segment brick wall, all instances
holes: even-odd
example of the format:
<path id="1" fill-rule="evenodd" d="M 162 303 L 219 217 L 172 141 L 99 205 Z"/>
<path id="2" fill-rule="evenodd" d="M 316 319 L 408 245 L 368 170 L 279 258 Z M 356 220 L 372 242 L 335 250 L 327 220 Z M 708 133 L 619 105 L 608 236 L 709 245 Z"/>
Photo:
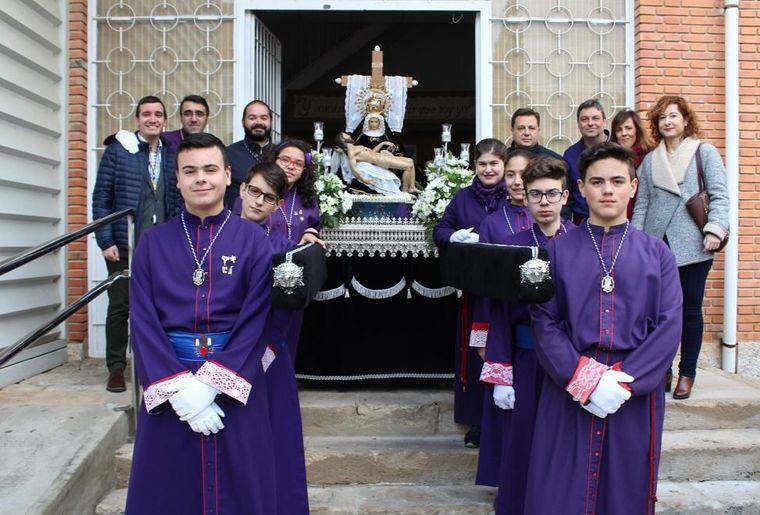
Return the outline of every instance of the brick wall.
<path id="1" fill-rule="evenodd" d="M 69 120 L 67 174 L 67 232 L 87 224 L 87 36 L 88 9 L 86 0 L 70 0 L 68 17 L 69 23 L 69 84 L 68 97 Z M 87 291 L 87 244 L 84 238 L 67 246 L 68 271 L 67 276 L 67 303 L 70 303 Z M 85 308 L 68 320 L 68 337 L 70 341 L 80 342 L 85 340 L 87 335 L 87 311 Z"/>
<path id="2" fill-rule="evenodd" d="M 669 2 L 658 0 L 636 1 L 635 18 L 636 107 L 642 114 L 663 94 L 677 94 L 686 98 L 698 114 L 704 140 L 714 144 L 725 158 L 725 115 L 724 28 L 723 2 L 719 0 L 676 0 Z M 740 93 L 741 97 L 740 206 L 740 272 L 738 341 L 760 340 L 760 270 L 760 260 L 755 253 L 760 247 L 760 159 L 760 143 L 756 138 L 760 123 L 760 108 L 756 102 L 760 76 L 760 1 L 745 1 L 740 2 Z M 723 286 L 723 255 L 718 255 L 708 280 L 705 304 L 706 342 L 718 341 L 722 332 Z"/>

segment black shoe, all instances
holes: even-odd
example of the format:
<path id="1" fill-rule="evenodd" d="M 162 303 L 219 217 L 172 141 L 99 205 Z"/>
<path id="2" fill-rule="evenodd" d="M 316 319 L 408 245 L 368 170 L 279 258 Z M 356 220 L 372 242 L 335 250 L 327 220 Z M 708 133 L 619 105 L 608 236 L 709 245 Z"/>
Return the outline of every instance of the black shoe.
<path id="1" fill-rule="evenodd" d="M 126 391 L 126 386 L 125 382 L 124 373 L 122 370 L 114 370 L 110 372 L 106 388 L 110 392 L 117 393 Z"/>
<path id="2" fill-rule="evenodd" d="M 466 447 L 471 448 L 479 448 L 481 430 L 479 426 L 472 426 L 470 430 L 466 434 L 464 438 L 464 443 Z"/>

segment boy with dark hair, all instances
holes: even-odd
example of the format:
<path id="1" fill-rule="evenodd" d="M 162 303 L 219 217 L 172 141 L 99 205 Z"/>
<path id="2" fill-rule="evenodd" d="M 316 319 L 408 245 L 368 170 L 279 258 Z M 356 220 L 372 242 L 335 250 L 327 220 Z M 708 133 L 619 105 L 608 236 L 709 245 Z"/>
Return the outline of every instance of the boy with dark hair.
<path id="1" fill-rule="evenodd" d="M 532 330 L 538 362 L 546 372 L 536 416 L 525 504 L 526 514 L 584 513 L 653 514 L 664 412 L 664 376 L 676 352 L 681 332 L 681 292 L 674 256 L 663 241 L 632 228 L 626 218 L 626 206 L 636 190 L 632 152 L 618 145 L 604 142 L 587 149 L 581 156 L 578 186 L 589 206 L 589 218 L 577 229 L 546 244 L 551 262 L 551 273 L 555 286 L 555 296 L 547 303 L 531 307 Z"/>
<path id="2" fill-rule="evenodd" d="M 139 379 L 144 391 L 137 424 L 134 455 L 126 508 L 126 514 L 171 513 L 215 513 L 222 512 L 267 515 L 277 513 L 275 465 L 265 372 L 276 358 L 264 334 L 270 317 L 271 247 L 263 229 L 242 220 L 223 207 L 223 197 L 231 179 L 224 146 L 214 135 L 201 133 L 188 136 L 181 142 L 177 157 L 176 182 L 185 203 L 179 216 L 146 232 L 135 254 L 131 280 L 132 340 Z"/>
<path id="3" fill-rule="evenodd" d="M 544 373 L 538 366 L 531 331 L 528 305 L 490 300 L 488 320 L 489 327 L 481 380 L 491 386 L 486 388 L 480 452 L 478 463 L 478 478 L 482 480 L 489 476 L 499 488 L 496 504 L 496 514 L 522 513 L 536 409 Z M 529 162 L 522 176 L 529 211 L 535 221 L 530 228 L 513 235 L 503 228 L 500 232 L 481 231 L 481 241 L 520 246 L 544 246 L 550 239 L 564 234 L 575 227 L 572 223 L 561 221 L 560 212 L 567 201 L 569 193 L 566 188 L 566 168 L 563 161 L 549 157 L 536 157 Z"/>

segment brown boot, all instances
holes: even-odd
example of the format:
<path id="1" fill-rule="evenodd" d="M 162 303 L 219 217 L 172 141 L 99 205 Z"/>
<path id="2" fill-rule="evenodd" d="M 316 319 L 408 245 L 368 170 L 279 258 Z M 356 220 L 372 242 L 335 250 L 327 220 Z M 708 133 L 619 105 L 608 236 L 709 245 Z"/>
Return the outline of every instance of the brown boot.
<path id="1" fill-rule="evenodd" d="M 679 375 L 677 385 L 673 394 L 673 398 L 681 400 L 686 399 L 690 397 L 694 382 L 694 378 Z"/>
<path id="2" fill-rule="evenodd" d="M 116 393 L 120 392 L 124 392 L 126 389 L 124 374 L 123 370 L 114 370 L 110 372 L 106 387 L 107 391 Z"/>

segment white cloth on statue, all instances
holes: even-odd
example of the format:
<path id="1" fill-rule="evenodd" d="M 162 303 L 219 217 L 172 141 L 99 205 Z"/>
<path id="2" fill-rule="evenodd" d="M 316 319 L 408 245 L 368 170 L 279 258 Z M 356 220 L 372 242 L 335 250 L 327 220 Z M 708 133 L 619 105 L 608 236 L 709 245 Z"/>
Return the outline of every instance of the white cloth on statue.
<path id="1" fill-rule="evenodd" d="M 347 81 L 345 102 L 346 124 L 346 132 L 350 134 L 363 120 L 365 116 L 363 102 L 359 101 L 361 93 L 370 86 L 370 76 L 358 75 L 349 75 Z M 406 77 L 400 76 L 387 76 L 385 80 L 386 91 L 390 93 L 392 99 L 389 111 L 385 112 L 387 127 L 394 132 L 402 132 L 407 101 L 407 84 Z"/>
<path id="2" fill-rule="evenodd" d="M 357 167 L 364 177 L 375 182 L 372 184 L 364 184 L 369 188 L 381 194 L 390 195 L 400 194 L 401 181 L 393 172 L 370 163 L 364 162 L 358 162 Z M 350 185 L 351 181 L 356 178 L 353 174 L 349 164 L 348 157 L 342 153 L 340 165 L 343 178 L 346 183 Z"/>

